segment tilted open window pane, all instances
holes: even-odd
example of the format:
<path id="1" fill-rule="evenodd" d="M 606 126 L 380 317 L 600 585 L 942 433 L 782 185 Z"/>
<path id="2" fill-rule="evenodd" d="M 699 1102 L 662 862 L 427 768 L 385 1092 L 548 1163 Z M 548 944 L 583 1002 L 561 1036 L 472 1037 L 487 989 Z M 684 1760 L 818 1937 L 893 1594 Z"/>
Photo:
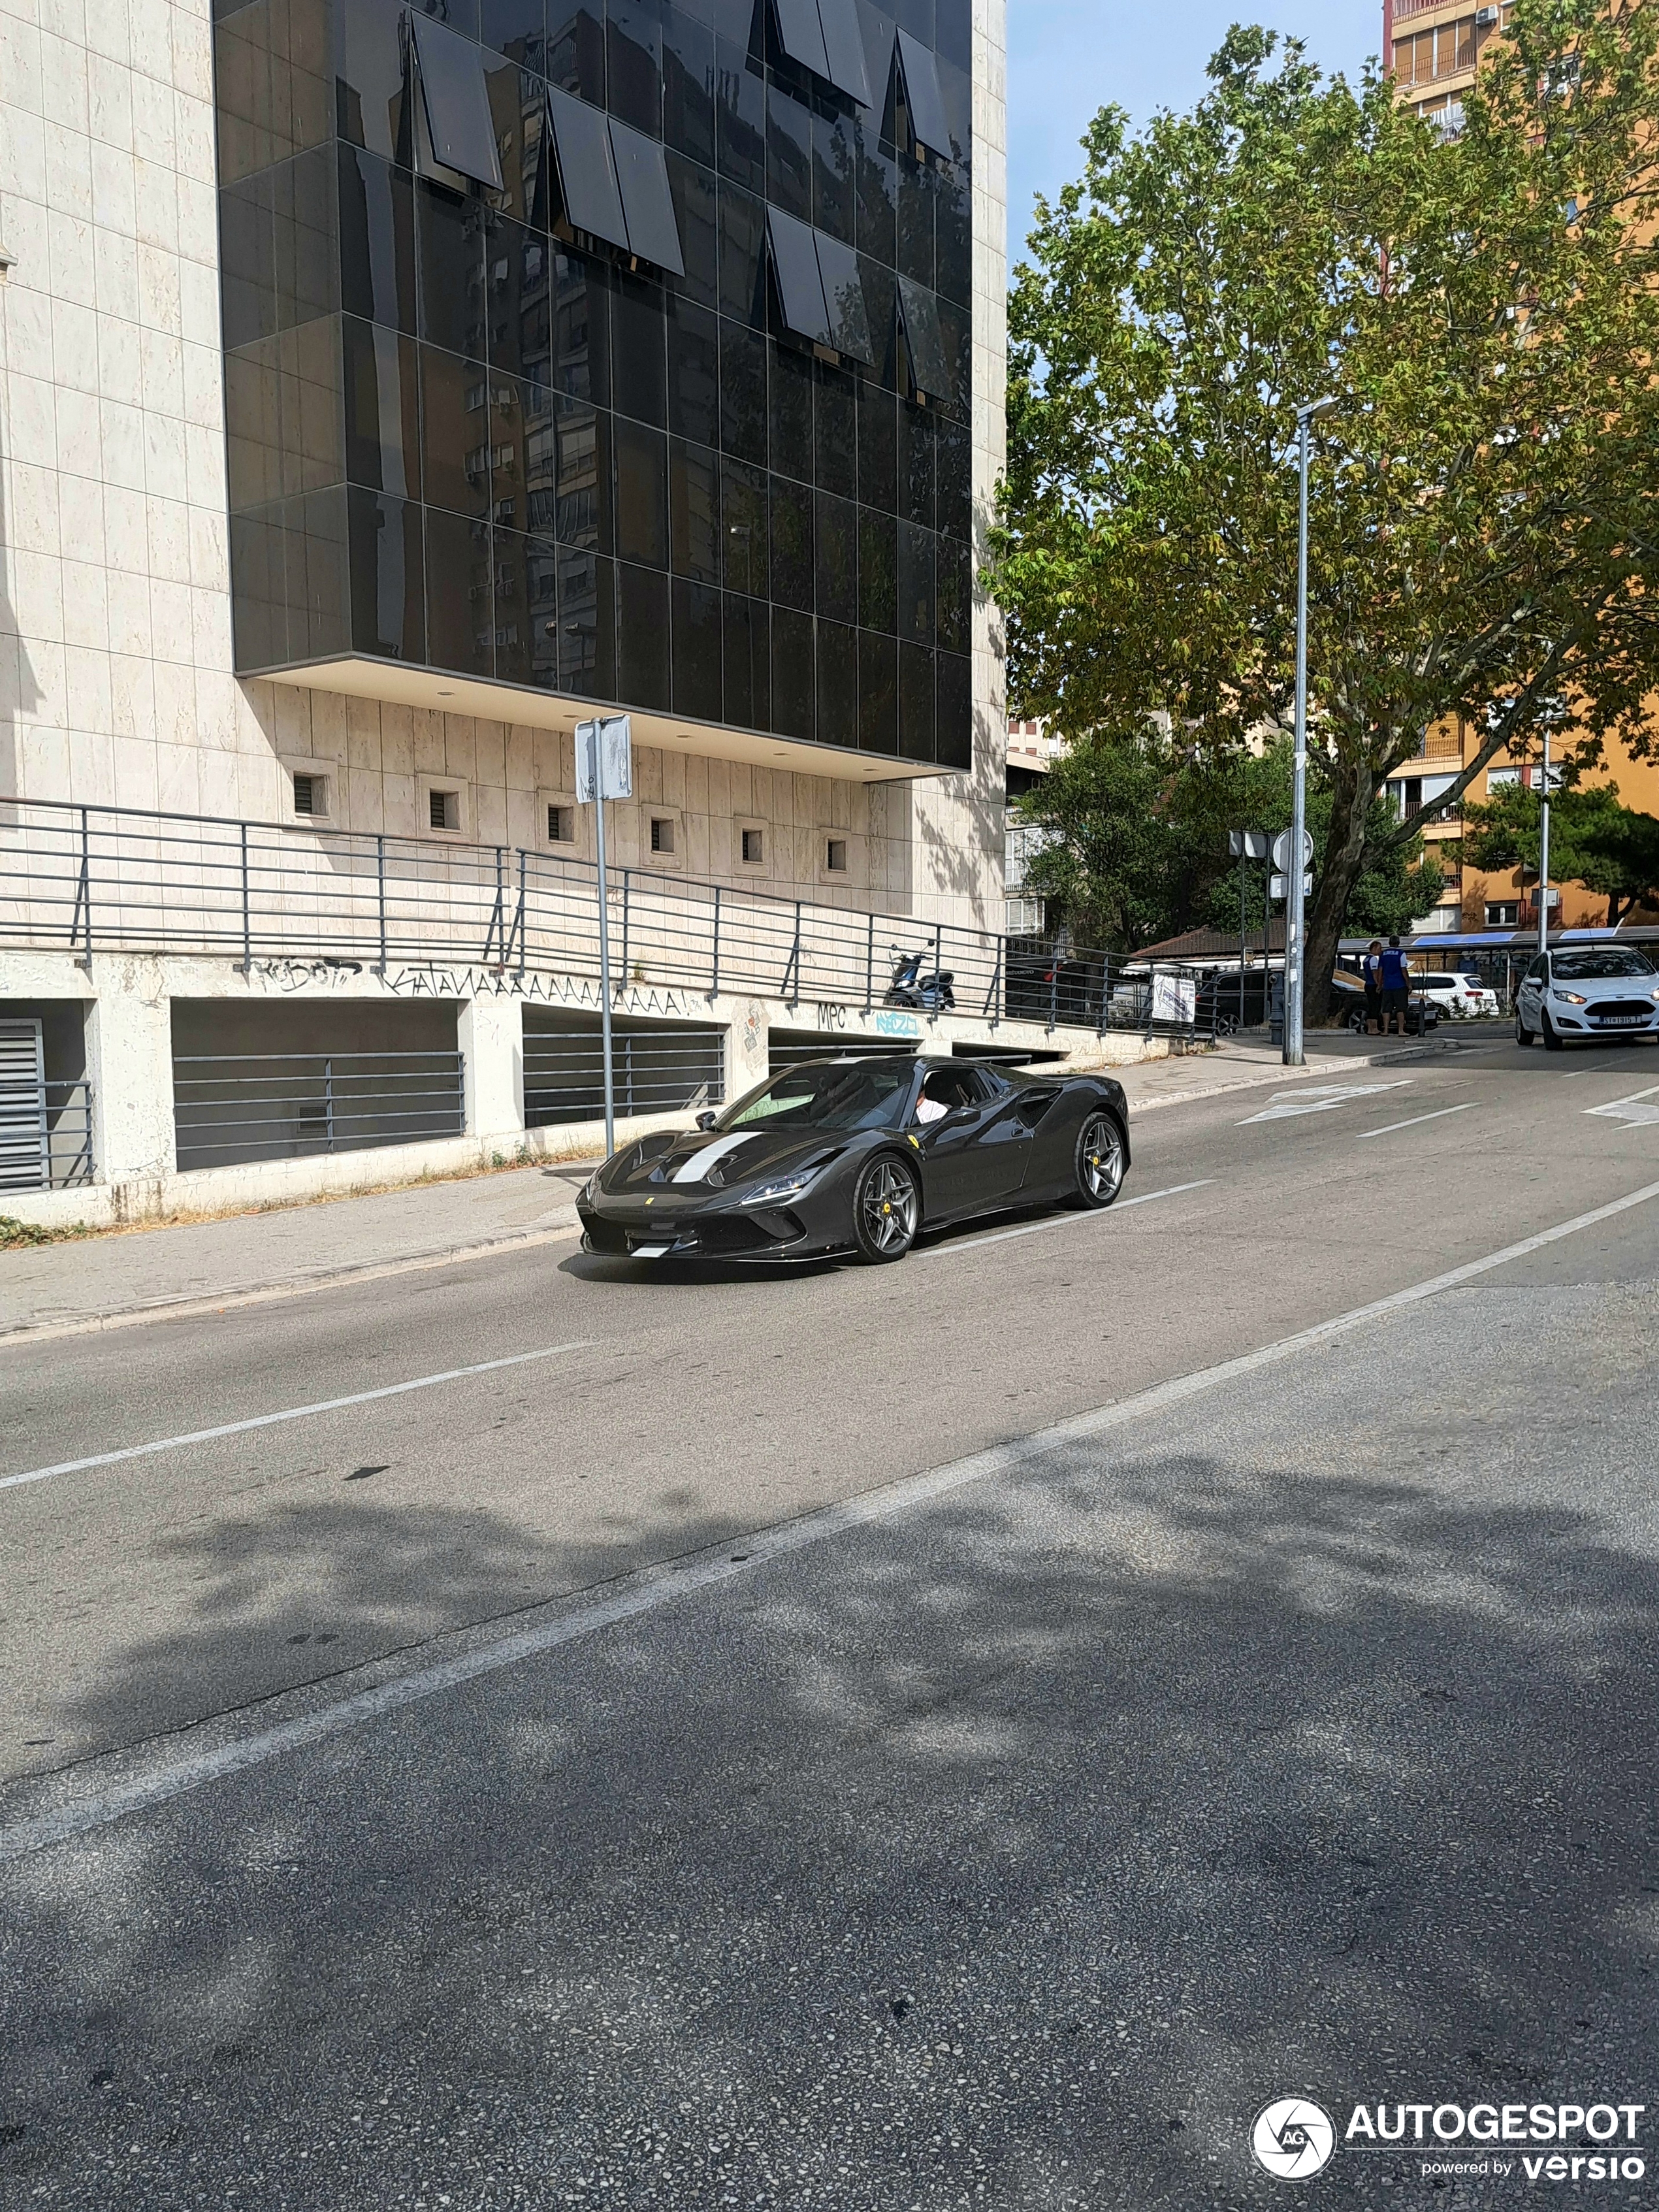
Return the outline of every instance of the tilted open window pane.
<path id="1" fill-rule="evenodd" d="M 822 78 L 829 79 L 830 72 L 817 0 L 772 0 L 781 45 L 788 58 Z"/>
<path id="2" fill-rule="evenodd" d="M 814 235 L 810 227 L 774 208 L 767 210 L 769 240 L 780 307 L 787 329 L 808 341 L 827 346 L 833 343 Z"/>
<path id="3" fill-rule="evenodd" d="M 502 187 L 502 178 L 483 73 L 481 49 L 426 15 L 410 15 L 410 35 L 420 82 L 422 107 L 434 159 L 447 169 L 497 191 Z"/>
<path id="4" fill-rule="evenodd" d="M 900 276 L 897 280 L 900 309 L 916 395 L 943 401 L 953 398 L 953 389 L 934 296 L 911 279 Z"/>
<path id="5" fill-rule="evenodd" d="M 818 9 L 830 82 L 843 93 L 864 106 L 872 105 L 855 0 L 818 0 Z"/>
<path id="6" fill-rule="evenodd" d="M 818 259 L 831 345 L 842 354 L 872 367 L 875 362 L 865 298 L 854 250 L 820 231 L 812 233 Z"/>
<path id="7" fill-rule="evenodd" d="M 603 111 L 550 86 L 548 91 L 550 122 L 564 215 L 573 227 L 628 252 L 629 238 L 606 114 Z"/>
<path id="8" fill-rule="evenodd" d="M 678 276 L 685 273 L 662 144 L 612 117 L 610 130 L 629 250 L 639 258 Z"/>
<path id="9" fill-rule="evenodd" d="M 952 149 L 935 58 L 932 52 L 908 32 L 900 28 L 896 33 L 896 45 L 913 137 L 920 145 L 949 161 Z"/>

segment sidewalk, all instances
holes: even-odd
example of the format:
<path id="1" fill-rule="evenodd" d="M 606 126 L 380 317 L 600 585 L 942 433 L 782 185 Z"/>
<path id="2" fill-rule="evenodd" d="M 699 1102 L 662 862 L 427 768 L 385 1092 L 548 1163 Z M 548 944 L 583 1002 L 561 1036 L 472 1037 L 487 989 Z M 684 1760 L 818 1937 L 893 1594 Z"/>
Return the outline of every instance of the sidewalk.
<path id="1" fill-rule="evenodd" d="M 0 1252 L 0 1342 L 80 1334 L 292 1296 L 326 1285 L 360 1282 L 568 1238 L 575 1231 L 574 1198 L 594 1163 L 572 1161 L 198 1223 L 101 1233 L 86 1240 Z M 1387 1060 L 1455 1049 L 1448 1041 L 1364 1045 L 1346 1034 L 1321 1033 L 1308 1039 L 1308 1066 L 1297 1073 L 1283 1068 L 1277 1048 L 1249 1038 L 1231 1040 L 1215 1051 L 1117 1068 L 1133 1115 L 1226 1092 L 1347 1073 Z"/>

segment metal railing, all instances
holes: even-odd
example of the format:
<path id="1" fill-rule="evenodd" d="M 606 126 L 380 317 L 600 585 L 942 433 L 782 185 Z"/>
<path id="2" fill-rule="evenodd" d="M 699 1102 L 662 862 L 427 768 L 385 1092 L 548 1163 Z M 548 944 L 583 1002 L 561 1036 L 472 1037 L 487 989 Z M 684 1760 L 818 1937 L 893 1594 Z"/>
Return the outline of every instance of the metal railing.
<path id="1" fill-rule="evenodd" d="M 304 1157 L 459 1135 L 465 1131 L 464 1071 L 459 1053 L 416 1051 L 399 1053 L 337 1053 L 173 1056 L 174 1117 L 178 1167 L 182 1170 Z"/>
<path id="2" fill-rule="evenodd" d="M 588 863 L 528 849 L 52 802 L 0 800 L 0 945 L 68 949 L 86 965 L 99 951 L 230 956 L 244 971 L 276 969 L 291 987 L 303 987 L 307 969 L 356 966 L 385 975 L 439 966 L 597 978 L 599 965 L 596 872 Z M 1079 951 L 900 915 L 851 909 L 632 868 L 611 872 L 607 909 L 613 976 L 618 984 L 667 985 L 708 995 L 746 991 L 789 1002 L 902 1007 L 1100 1030 L 1126 1025 L 1115 990 L 1127 956 Z M 908 958 L 917 963 L 915 985 L 896 980 Z M 929 996 L 929 976 L 950 979 Z"/>
<path id="3" fill-rule="evenodd" d="M 94 1179 L 92 1087 L 85 1078 L 40 1082 L 25 1094 L 27 1142 L 13 1142 L 0 1159 L 0 1192 L 67 1188 L 90 1184 Z M 14 1118 L 11 1128 L 15 1133 L 20 1122 Z"/>
<path id="4" fill-rule="evenodd" d="M 697 1110 L 723 1103 L 725 1094 L 724 1030 L 712 1027 L 664 1026 L 648 1031 L 619 1027 L 613 1036 L 612 1064 L 615 1112 L 620 1116 Z M 523 1054 L 525 1121 L 527 1127 L 600 1119 L 605 1100 L 602 1040 L 599 1029 L 534 1030 L 526 1026 Z"/>

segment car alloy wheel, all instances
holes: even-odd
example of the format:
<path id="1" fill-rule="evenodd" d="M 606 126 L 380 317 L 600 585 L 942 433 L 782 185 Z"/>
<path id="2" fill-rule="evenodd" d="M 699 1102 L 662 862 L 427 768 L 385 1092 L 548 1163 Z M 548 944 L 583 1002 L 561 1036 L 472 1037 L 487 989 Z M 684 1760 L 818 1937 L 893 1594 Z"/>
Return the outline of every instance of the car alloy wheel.
<path id="1" fill-rule="evenodd" d="M 1563 1039 L 1552 1023 L 1547 1012 L 1540 1015 L 1542 1041 L 1546 1050 L 1558 1051 L 1564 1048 Z"/>
<path id="2" fill-rule="evenodd" d="M 1120 1193 L 1124 1174 L 1124 1146 L 1121 1133 L 1113 1116 L 1103 1110 L 1090 1115 L 1079 1135 L 1077 1157 L 1077 1184 L 1079 1196 L 1086 1206 L 1097 1208 L 1109 1206 Z"/>
<path id="3" fill-rule="evenodd" d="M 920 1189 L 915 1172 L 902 1161 L 884 1155 L 867 1164 L 854 1190 L 853 1208 L 854 1237 L 860 1257 L 872 1264 L 902 1259 L 913 1244 L 920 1224 Z"/>

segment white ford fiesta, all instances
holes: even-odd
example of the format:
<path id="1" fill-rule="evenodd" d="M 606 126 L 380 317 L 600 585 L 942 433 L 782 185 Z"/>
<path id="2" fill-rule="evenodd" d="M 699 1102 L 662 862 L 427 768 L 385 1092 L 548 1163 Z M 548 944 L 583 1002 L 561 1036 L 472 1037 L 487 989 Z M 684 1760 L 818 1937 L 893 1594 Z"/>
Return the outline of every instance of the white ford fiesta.
<path id="1" fill-rule="evenodd" d="M 1526 1046 L 1540 1036 L 1547 1048 L 1559 1049 L 1567 1042 L 1597 1036 L 1650 1036 L 1659 1034 L 1659 972 L 1644 951 L 1636 946 L 1605 944 L 1559 948 L 1534 957 L 1516 990 L 1515 1007 L 1516 1043 Z"/>

